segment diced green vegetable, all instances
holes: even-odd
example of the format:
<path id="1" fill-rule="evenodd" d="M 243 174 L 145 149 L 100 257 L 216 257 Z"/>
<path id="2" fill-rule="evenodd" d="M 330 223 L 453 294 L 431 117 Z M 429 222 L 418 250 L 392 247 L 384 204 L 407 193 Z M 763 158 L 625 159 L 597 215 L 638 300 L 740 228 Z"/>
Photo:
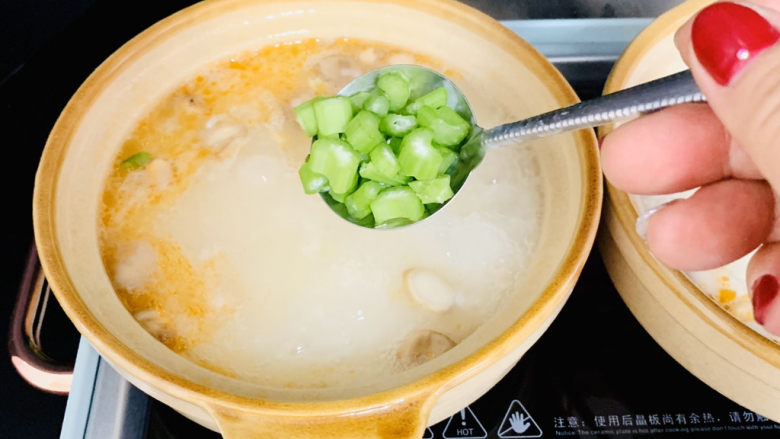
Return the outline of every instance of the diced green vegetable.
<path id="1" fill-rule="evenodd" d="M 379 118 L 374 114 L 368 111 L 362 110 L 346 125 L 345 134 L 346 139 L 354 149 L 362 153 L 369 153 L 377 144 L 385 142 L 385 138 L 379 130 Z"/>
<path id="2" fill-rule="evenodd" d="M 338 193 L 334 192 L 331 190 L 328 191 L 328 193 L 334 200 L 339 202 L 340 203 L 345 203 L 346 197 L 350 195 L 354 190 L 354 186 L 353 188 L 347 191 L 347 193 Z M 354 182 L 357 183 L 357 180 Z"/>
<path id="3" fill-rule="evenodd" d="M 380 228 L 398 227 L 415 222 L 435 212 L 454 196 L 453 187 L 459 188 L 470 169 L 465 169 L 482 151 L 478 136 L 480 130 L 447 106 L 448 92 L 443 86 L 433 90 L 428 89 L 426 74 L 417 76 L 398 72 L 390 72 L 377 77 L 374 89 L 357 93 L 350 97 L 317 97 L 294 108 L 299 125 L 306 133 L 314 138 L 309 156 L 299 169 L 299 176 L 306 194 L 321 193 L 328 205 L 338 214 L 361 226 Z M 148 153 L 140 153 L 122 162 L 122 167 L 141 167 L 152 158 Z M 463 141 L 470 133 L 475 140 L 474 145 Z"/>
<path id="4" fill-rule="evenodd" d="M 357 172 L 346 191 L 342 192 L 336 192 L 331 188 L 328 192 L 332 198 L 340 203 L 344 203 L 347 196 L 354 192 L 357 189 L 359 180 Z"/>
<path id="5" fill-rule="evenodd" d="M 409 187 L 413 189 L 423 203 L 427 204 L 432 203 L 443 203 L 450 199 L 454 194 L 450 186 L 450 175 L 445 175 L 445 176 L 426 181 L 413 181 L 409 183 Z"/>
<path id="6" fill-rule="evenodd" d="M 325 138 L 321 138 L 313 142 L 309 159 L 312 171 L 326 177 L 331 191 L 338 194 L 348 193 L 356 184 L 358 175 L 357 171 L 361 161 L 360 155 L 345 142 L 338 140 Z"/>
<path id="7" fill-rule="evenodd" d="M 329 190 L 328 179 L 323 175 L 313 171 L 311 168 L 311 164 L 307 161 L 299 168 L 299 175 L 304 188 L 305 193 L 312 194 Z"/>
<path id="8" fill-rule="evenodd" d="M 455 191 L 459 190 L 472 170 L 481 162 L 485 154 L 486 150 L 481 140 L 483 131 L 479 126 L 473 126 L 469 137 L 465 140 L 459 148 L 456 165 L 451 167 L 447 172 L 451 177 L 451 185 Z"/>
<path id="9" fill-rule="evenodd" d="M 435 109 L 445 105 L 447 105 L 448 97 L 448 93 L 445 87 L 439 87 L 413 101 L 405 107 L 405 112 L 408 114 L 416 114 L 419 109 L 423 106 L 427 106 Z"/>
<path id="10" fill-rule="evenodd" d="M 388 144 L 396 155 L 397 156 L 400 151 L 400 146 L 402 141 L 402 137 L 393 137 L 389 139 Z"/>
<path id="11" fill-rule="evenodd" d="M 353 109 L 353 113 L 358 113 L 363 107 L 366 100 L 371 96 L 371 92 L 367 92 L 359 92 L 353 95 L 349 98 Z"/>
<path id="12" fill-rule="evenodd" d="M 364 103 L 363 108 L 381 117 L 387 114 L 389 110 L 390 106 L 390 101 L 383 93 L 379 92 L 374 92 L 368 97 Z"/>
<path id="13" fill-rule="evenodd" d="M 430 128 L 433 132 L 433 141 L 441 145 L 448 146 L 457 146 L 469 133 L 471 125 L 453 110 L 447 106 L 443 106 L 437 109 L 424 106 L 417 111 L 417 119 L 419 124 L 424 127 Z"/>
<path id="14" fill-rule="evenodd" d="M 336 96 L 335 97 L 325 98 L 317 100 L 312 104 L 317 124 L 318 134 L 324 136 L 335 135 L 344 132 L 348 123 L 352 117 L 352 105 L 348 97 Z"/>
<path id="15" fill-rule="evenodd" d="M 446 147 L 439 146 L 441 147 L 437 147 L 437 151 L 441 154 L 442 158 L 442 162 L 439 169 L 439 174 L 443 174 L 446 173 L 457 159 L 457 153 Z"/>
<path id="16" fill-rule="evenodd" d="M 370 203 L 376 199 L 385 186 L 374 181 L 366 181 L 361 183 L 360 187 L 346 198 L 344 202 L 346 206 L 349 215 L 359 220 L 364 218 L 371 214 Z"/>
<path id="17" fill-rule="evenodd" d="M 384 189 L 375 200 L 370 203 L 370 207 L 377 225 L 382 224 L 394 219 L 407 219 L 413 222 L 422 219 L 425 214 L 425 209 L 422 202 L 413 190 L 406 186 Z"/>
<path id="18" fill-rule="evenodd" d="M 401 137 L 409 133 L 416 127 L 417 123 L 416 117 L 412 115 L 401 115 L 392 113 L 382 117 L 379 127 L 381 132 L 387 135 Z"/>
<path id="19" fill-rule="evenodd" d="M 359 174 L 362 178 L 375 181 L 390 186 L 397 186 L 406 184 L 409 180 L 409 178 L 397 173 L 393 175 L 385 175 L 378 170 L 375 164 L 371 162 L 362 163 L 359 170 Z"/>
<path id="20" fill-rule="evenodd" d="M 370 160 L 381 174 L 388 176 L 396 175 L 400 170 L 400 166 L 398 161 L 391 148 L 386 144 L 382 143 L 375 147 L 370 154 Z"/>
<path id="21" fill-rule="evenodd" d="M 419 180 L 427 180 L 435 178 L 438 174 L 443 159 L 441 155 L 432 144 L 433 132 L 427 128 L 417 128 L 403 138 L 398 159 L 401 169 L 403 175 L 414 177 Z"/>
<path id="22" fill-rule="evenodd" d="M 316 135 L 318 131 L 317 126 L 317 121 L 313 106 L 315 102 L 322 99 L 321 97 L 315 97 L 295 107 L 294 111 L 298 123 L 307 135 L 307 136 L 312 137 Z"/>
<path id="23" fill-rule="evenodd" d="M 138 169 L 143 167 L 151 161 L 153 157 L 150 153 L 146 152 L 139 152 L 130 156 L 123 160 L 120 164 L 120 169 Z"/>
<path id="24" fill-rule="evenodd" d="M 383 74 L 377 78 L 376 84 L 377 88 L 383 91 L 389 100 L 390 105 L 389 108 L 390 111 L 395 111 L 399 110 L 405 106 L 410 96 L 410 89 L 409 84 L 405 78 L 398 73 L 391 72 Z"/>
<path id="25" fill-rule="evenodd" d="M 317 137 L 317 138 L 326 139 L 336 140 L 340 140 L 342 139 L 341 135 L 337 133 L 331 134 L 324 134 L 320 133 Z"/>

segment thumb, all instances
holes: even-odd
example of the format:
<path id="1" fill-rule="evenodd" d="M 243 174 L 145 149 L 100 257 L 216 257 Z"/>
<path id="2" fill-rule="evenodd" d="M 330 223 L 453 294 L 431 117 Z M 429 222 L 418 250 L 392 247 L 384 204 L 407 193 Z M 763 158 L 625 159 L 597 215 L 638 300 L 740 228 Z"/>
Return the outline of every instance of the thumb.
<path id="1" fill-rule="evenodd" d="M 678 31 L 675 41 L 680 52 L 713 110 L 734 139 L 747 153 L 777 193 L 780 189 L 780 43 L 780 3 L 776 0 L 755 0 L 743 3 L 719 2 L 708 6 Z"/>

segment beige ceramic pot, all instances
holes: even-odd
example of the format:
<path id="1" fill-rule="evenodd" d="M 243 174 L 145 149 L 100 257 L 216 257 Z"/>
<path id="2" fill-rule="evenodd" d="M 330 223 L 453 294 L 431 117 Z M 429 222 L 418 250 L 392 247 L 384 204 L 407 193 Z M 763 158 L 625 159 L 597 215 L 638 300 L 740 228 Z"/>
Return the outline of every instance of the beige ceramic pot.
<path id="1" fill-rule="evenodd" d="M 599 247 L 610 275 L 620 294 L 634 315 L 655 340 L 685 368 L 716 390 L 740 404 L 776 421 L 780 421 L 780 346 L 753 321 L 744 283 L 745 260 L 717 270 L 686 274 L 668 268 L 655 259 L 634 228 L 638 214 L 668 198 L 632 196 L 608 184 L 602 232 L 599 237 Z M 673 39 L 675 31 L 699 10 L 712 2 L 708 0 L 691 0 L 660 17 L 641 33 L 630 45 L 616 64 L 606 84 L 605 94 L 682 70 L 686 68 L 674 46 Z M 600 137 L 607 134 L 615 127 L 609 126 L 599 130 Z M 678 193 L 674 198 L 687 195 Z"/>
<path id="2" fill-rule="evenodd" d="M 394 44 L 442 60 L 462 74 L 455 82 L 466 92 L 482 124 L 488 126 L 577 102 L 577 97 L 561 75 L 534 49 L 490 17 L 454 1 L 302 1 L 226 0 L 203 2 L 161 21 L 120 48 L 86 80 L 62 113 L 49 138 L 37 174 L 34 198 L 35 235 L 44 270 L 63 308 L 80 331 L 111 364 L 136 386 L 202 425 L 222 432 L 225 437 L 273 437 L 406 438 L 422 437 L 425 426 L 441 420 L 478 398 L 504 376 L 552 322 L 570 294 L 595 238 L 602 197 L 602 183 L 594 134 L 588 131 L 563 134 L 532 145 L 543 186 L 543 218 L 538 247 L 526 282 L 494 316 L 450 351 L 407 374 L 391 377 L 379 386 L 356 383 L 348 389 L 293 389 L 258 385 L 212 372 L 174 353 L 140 327 L 117 298 L 100 257 L 97 233 L 98 204 L 103 182 L 123 141 L 142 115 L 165 94 L 206 65 L 236 53 L 303 38 L 349 37 Z"/>

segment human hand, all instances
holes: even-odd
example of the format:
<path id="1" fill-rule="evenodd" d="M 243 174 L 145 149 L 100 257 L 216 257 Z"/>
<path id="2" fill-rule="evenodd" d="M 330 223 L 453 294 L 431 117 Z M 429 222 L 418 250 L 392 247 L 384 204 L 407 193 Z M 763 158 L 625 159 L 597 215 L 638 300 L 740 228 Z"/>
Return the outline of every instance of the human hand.
<path id="1" fill-rule="evenodd" d="M 756 320 L 772 333 L 780 335 L 780 299 L 778 295 L 780 271 L 780 212 L 780 64 L 780 3 L 776 0 L 752 0 L 740 4 L 721 2 L 705 8 L 676 33 L 675 43 L 709 104 L 687 104 L 668 108 L 623 125 L 606 137 L 602 145 L 602 165 L 607 179 L 618 188 L 636 194 L 667 194 L 701 187 L 691 198 L 670 203 L 654 213 L 648 221 L 646 239 L 653 253 L 664 263 L 682 270 L 703 270 L 725 265 L 761 246 L 748 264 L 747 281 Z"/>

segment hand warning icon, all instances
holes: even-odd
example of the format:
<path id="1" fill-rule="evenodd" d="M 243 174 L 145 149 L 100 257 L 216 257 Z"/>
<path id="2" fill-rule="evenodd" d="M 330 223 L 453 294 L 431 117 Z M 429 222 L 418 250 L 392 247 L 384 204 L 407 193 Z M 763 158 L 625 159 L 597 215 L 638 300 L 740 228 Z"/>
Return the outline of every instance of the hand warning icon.
<path id="1" fill-rule="evenodd" d="M 524 415 L 517 412 L 513 412 L 510 418 L 510 426 L 513 432 L 518 433 L 524 433 L 531 425 L 528 421 L 529 418 Z"/>
<path id="2" fill-rule="evenodd" d="M 521 403 L 517 400 L 513 400 L 498 430 L 498 437 L 503 439 L 538 438 L 542 436 L 542 431 L 536 422 Z"/>

